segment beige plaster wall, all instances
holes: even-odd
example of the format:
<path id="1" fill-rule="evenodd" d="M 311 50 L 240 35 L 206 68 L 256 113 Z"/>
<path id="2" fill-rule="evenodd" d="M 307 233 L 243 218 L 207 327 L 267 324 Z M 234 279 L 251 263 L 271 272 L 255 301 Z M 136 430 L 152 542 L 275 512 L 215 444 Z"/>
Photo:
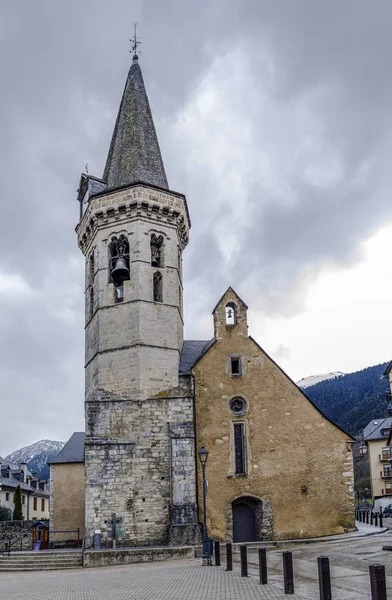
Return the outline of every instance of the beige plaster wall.
<path id="1" fill-rule="evenodd" d="M 207 508 L 209 534 L 222 540 L 230 538 L 230 529 L 227 524 L 230 504 L 235 499 L 246 494 L 272 502 L 273 534 L 275 538 L 299 538 L 341 533 L 354 528 L 353 467 L 350 437 L 326 419 L 263 351 L 247 335 L 246 311 L 233 294 L 228 294 L 222 300 L 215 313 L 215 329 L 217 340 L 195 367 L 197 448 L 205 445 L 210 452 L 207 465 L 208 493 Z M 247 433 L 247 477 L 234 475 L 233 444 L 233 424 L 236 420 L 245 422 Z M 248 400 L 248 411 L 243 417 L 235 417 L 229 408 L 230 398 L 239 394 Z M 231 377 L 228 366 L 228 356 L 234 353 L 241 353 L 244 372 L 241 377 Z M 229 299 L 238 305 L 238 326 L 226 326 L 224 308 Z M 199 506 L 202 507 L 201 476 L 199 468 Z"/>
<path id="2" fill-rule="evenodd" d="M 52 474 L 51 485 L 54 487 L 51 491 L 51 498 L 53 503 L 52 510 L 51 528 L 54 530 L 73 530 L 80 529 L 80 537 L 84 538 L 84 502 L 85 472 L 84 463 L 70 463 L 68 464 L 56 464 L 52 465 Z M 76 539 L 76 534 L 56 534 L 52 539 L 58 540 L 67 539 Z"/>
<path id="3" fill-rule="evenodd" d="M 371 481 L 372 487 L 372 494 L 373 498 L 379 496 L 386 495 L 385 485 L 385 481 L 382 477 L 381 473 L 384 473 L 383 466 L 389 466 L 390 462 L 386 461 L 381 462 L 380 457 L 383 448 L 387 446 L 387 439 L 375 440 L 368 441 L 368 458 L 370 466 Z"/>

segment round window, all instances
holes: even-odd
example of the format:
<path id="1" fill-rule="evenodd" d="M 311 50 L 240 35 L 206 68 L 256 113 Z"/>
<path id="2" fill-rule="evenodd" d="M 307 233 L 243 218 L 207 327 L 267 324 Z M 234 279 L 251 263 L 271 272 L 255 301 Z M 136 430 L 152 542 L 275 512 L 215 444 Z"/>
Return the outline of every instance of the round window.
<path id="1" fill-rule="evenodd" d="M 233 413 L 238 416 L 245 414 L 247 410 L 247 403 L 245 399 L 241 397 L 234 397 L 230 402 L 230 408 Z"/>

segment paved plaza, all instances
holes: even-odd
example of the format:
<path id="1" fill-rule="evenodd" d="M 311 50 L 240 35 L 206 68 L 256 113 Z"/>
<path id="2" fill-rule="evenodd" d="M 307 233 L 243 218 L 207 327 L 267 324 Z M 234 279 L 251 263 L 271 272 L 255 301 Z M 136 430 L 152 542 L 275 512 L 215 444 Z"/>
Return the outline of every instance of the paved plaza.
<path id="1" fill-rule="evenodd" d="M 142 564 L 95 569 L 14 573 L 0 573 L 0 598 L 10 600 L 180 600 L 225 600 L 282 599 L 287 597 L 283 592 L 282 561 L 282 549 L 270 548 L 267 555 L 269 584 L 265 586 L 259 585 L 257 577 L 257 552 L 249 551 L 249 578 L 240 578 L 239 555 L 234 555 L 233 572 L 226 572 L 224 567 L 202 567 L 198 559 Z M 330 558 L 332 581 L 332 595 L 334 600 L 369 600 L 370 596 L 368 566 L 379 562 L 386 565 L 388 594 L 392 599 L 392 552 L 381 551 L 382 544 L 392 544 L 392 531 L 368 537 L 335 540 L 290 546 L 294 559 L 295 593 L 292 598 L 315 600 L 319 597 L 317 577 L 317 556 L 326 555 Z"/>

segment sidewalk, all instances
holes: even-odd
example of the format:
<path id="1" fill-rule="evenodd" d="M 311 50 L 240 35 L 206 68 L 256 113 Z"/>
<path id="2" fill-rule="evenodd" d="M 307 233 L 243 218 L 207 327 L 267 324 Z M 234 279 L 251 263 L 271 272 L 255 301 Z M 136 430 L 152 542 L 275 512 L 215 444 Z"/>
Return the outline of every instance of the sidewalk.
<path id="1" fill-rule="evenodd" d="M 292 545 L 305 544 L 316 544 L 324 542 L 337 542 L 355 540 L 359 538 L 385 533 L 388 529 L 388 527 L 382 527 L 382 528 L 356 521 L 355 524 L 357 531 L 349 532 L 350 533 L 312 538 L 303 538 L 286 540 L 270 541 L 263 541 L 256 544 L 253 542 L 245 543 L 249 548 L 264 547 L 273 547 L 277 548 L 288 547 Z M 234 547 L 238 547 L 242 544 L 235 544 Z"/>

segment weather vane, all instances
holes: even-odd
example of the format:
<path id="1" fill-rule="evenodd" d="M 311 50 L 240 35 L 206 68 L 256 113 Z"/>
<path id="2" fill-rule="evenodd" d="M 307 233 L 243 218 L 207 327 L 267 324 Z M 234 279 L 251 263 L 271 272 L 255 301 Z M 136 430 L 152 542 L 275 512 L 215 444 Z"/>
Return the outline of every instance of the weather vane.
<path id="1" fill-rule="evenodd" d="M 137 39 L 137 23 L 134 23 L 134 37 L 130 39 L 131 44 L 132 44 L 130 52 L 132 53 L 133 51 L 133 58 L 138 58 L 138 54 L 141 52 L 137 50 L 138 46 L 142 43 Z"/>

